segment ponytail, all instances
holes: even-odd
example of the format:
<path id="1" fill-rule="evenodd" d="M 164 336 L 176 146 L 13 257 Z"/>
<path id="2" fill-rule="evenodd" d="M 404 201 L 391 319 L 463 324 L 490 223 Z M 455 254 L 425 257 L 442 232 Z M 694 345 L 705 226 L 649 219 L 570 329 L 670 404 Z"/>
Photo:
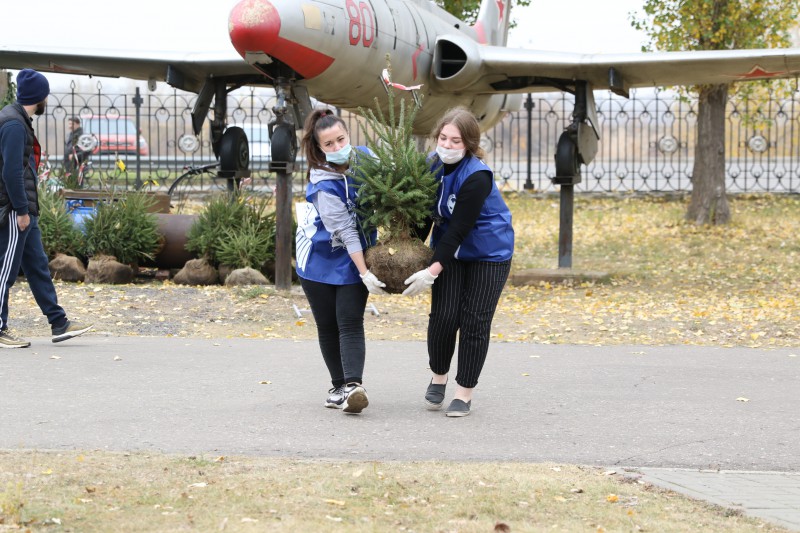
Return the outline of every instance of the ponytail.
<path id="1" fill-rule="evenodd" d="M 319 146 L 318 136 L 318 132 L 330 128 L 340 123 L 346 133 L 348 130 L 345 122 L 330 109 L 316 109 L 307 118 L 304 127 L 304 133 L 301 142 L 301 148 L 309 164 L 309 170 L 312 168 L 320 168 L 328 166 L 325 154 Z"/>

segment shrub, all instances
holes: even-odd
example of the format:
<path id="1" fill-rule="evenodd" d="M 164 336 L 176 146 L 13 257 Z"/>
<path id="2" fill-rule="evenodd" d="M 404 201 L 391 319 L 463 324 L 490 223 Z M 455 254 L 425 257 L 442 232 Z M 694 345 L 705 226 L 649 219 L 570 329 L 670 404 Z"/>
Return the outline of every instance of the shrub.
<path id="1" fill-rule="evenodd" d="M 57 192 L 42 186 L 39 190 L 39 207 L 40 213 L 39 224 L 44 248 L 49 258 L 53 258 L 58 253 L 74 256 L 84 256 L 86 244 L 83 234 L 76 226 L 71 215 L 67 212 L 64 198 Z"/>
<path id="2" fill-rule="evenodd" d="M 268 210 L 268 202 L 265 198 L 236 194 L 222 194 L 211 199 L 188 232 L 186 249 L 204 257 L 213 265 L 225 264 L 233 268 L 241 268 L 248 267 L 260 269 L 266 261 L 274 258 L 275 212 Z"/>
<path id="3" fill-rule="evenodd" d="M 250 218 L 241 227 L 234 231 L 230 229 L 226 232 L 227 238 L 220 243 L 218 254 L 218 261 L 235 269 L 248 267 L 258 269 L 262 267 L 266 261 L 274 257 L 274 231 L 264 231 L 259 222 Z"/>
<path id="4" fill-rule="evenodd" d="M 157 219 L 154 214 L 147 212 L 154 202 L 152 198 L 142 193 L 129 193 L 122 197 L 101 202 L 97 206 L 97 211 L 93 217 L 86 219 L 85 224 L 87 251 L 89 255 L 112 255 L 121 263 L 135 265 L 146 259 L 153 260 L 160 243 L 160 236 Z"/>

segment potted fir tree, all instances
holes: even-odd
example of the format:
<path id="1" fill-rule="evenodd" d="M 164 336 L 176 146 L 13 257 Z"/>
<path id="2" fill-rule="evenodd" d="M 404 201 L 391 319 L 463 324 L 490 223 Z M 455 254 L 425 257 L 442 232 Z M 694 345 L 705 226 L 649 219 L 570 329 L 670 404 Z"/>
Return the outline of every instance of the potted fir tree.
<path id="1" fill-rule="evenodd" d="M 385 114 L 376 98 L 375 109 L 360 110 L 367 123 L 367 144 L 374 156 L 360 159 L 356 179 L 359 184 L 359 208 L 367 226 L 378 228 L 379 240 L 377 245 L 368 249 L 365 254 L 366 266 L 386 285 L 385 290 L 390 293 L 401 293 L 405 288 L 404 281 L 412 274 L 428 266 L 433 252 L 416 236 L 416 230 L 423 227 L 434 203 L 438 185 L 425 153 L 418 149 L 417 141 L 412 132 L 412 125 L 419 107 L 416 102 L 407 106 L 408 99 L 401 98 L 397 107 L 393 88 L 388 85 L 388 110 Z"/>

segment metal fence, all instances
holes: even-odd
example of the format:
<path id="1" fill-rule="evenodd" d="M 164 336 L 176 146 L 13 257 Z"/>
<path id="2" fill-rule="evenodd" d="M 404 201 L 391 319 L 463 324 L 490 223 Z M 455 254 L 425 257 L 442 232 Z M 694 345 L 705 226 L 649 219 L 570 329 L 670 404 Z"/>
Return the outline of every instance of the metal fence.
<path id="1" fill-rule="evenodd" d="M 43 148 L 49 155 L 55 176 L 60 174 L 68 119 L 72 116 L 136 120 L 138 111 L 140 132 L 149 149 L 147 156 L 133 153 L 110 153 L 92 155 L 97 180 L 128 188 L 142 182 L 151 189 L 166 189 L 187 165 L 199 165 L 214 161 L 207 124 L 194 148 L 185 140 L 192 135 L 190 112 L 195 102 L 195 94 L 176 91 L 166 94 L 114 94 L 104 93 L 100 82 L 95 93 L 54 93 L 49 96 L 47 114 L 35 118 L 35 127 Z M 690 190 L 696 130 L 696 103 L 681 101 L 669 92 L 638 91 L 629 100 L 603 92 L 595 94 L 601 138 L 598 156 L 590 165 L 582 167 L 582 182 L 575 187 L 577 192 L 670 192 Z M 800 92 L 789 100 L 770 100 L 760 109 L 762 127 L 756 128 L 743 119 L 749 111 L 730 103 L 727 114 L 727 183 L 729 192 L 800 192 Z M 573 108 L 571 95 L 559 93 L 530 94 L 523 109 L 510 114 L 484 136 L 483 145 L 501 188 L 539 192 L 556 190 L 549 180 L 555 175 L 554 152 L 558 137 L 568 122 Z M 260 136 L 273 117 L 274 96 L 269 90 L 248 88 L 229 93 L 228 124 L 243 125 L 251 138 Z M 269 186 L 272 176 L 268 171 L 268 145 L 263 138 L 259 146 L 251 146 L 254 186 Z M 355 143 L 364 143 L 357 118 L 345 113 Z M 303 179 L 294 179 L 296 189 L 302 187 Z M 119 160 L 125 161 L 125 172 L 115 163 Z M 206 187 L 211 183 L 200 178 L 199 186 Z M 301 163 L 297 177 L 306 175 Z"/>

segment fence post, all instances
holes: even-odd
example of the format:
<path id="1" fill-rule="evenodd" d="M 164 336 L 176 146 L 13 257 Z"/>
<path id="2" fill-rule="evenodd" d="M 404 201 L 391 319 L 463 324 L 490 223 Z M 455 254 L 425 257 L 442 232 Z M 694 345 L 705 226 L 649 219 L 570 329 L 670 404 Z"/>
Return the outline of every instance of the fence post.
<path id="1" fill-rule="evenodd" d="M 135 89 L 135 95 L 132 101 L 135 107 L 135 126 L 136 130 L 135 135 L 136 143 L 135 141 L 136 153 L 136 177 L 134 187 L 137 191 L 141 189 L 143 185 L 141 178 L 141 165 L 140 142 L 140 133 L 141 129 L 140 125 L 141 113 L 141 108 L 143 101 L 138 85 Z"/>
<path id="2" fill-rule="evenodd" d="M 527 174 L 525 182 L 523 187 L 525 191 L 534 189 L 531 177 L 532 175 L 532 111 L 534 107 L 531 93 L 528 93 L 525 105 L 527 112 L 527 151 L 526 163 L 527 167 Z"/>

